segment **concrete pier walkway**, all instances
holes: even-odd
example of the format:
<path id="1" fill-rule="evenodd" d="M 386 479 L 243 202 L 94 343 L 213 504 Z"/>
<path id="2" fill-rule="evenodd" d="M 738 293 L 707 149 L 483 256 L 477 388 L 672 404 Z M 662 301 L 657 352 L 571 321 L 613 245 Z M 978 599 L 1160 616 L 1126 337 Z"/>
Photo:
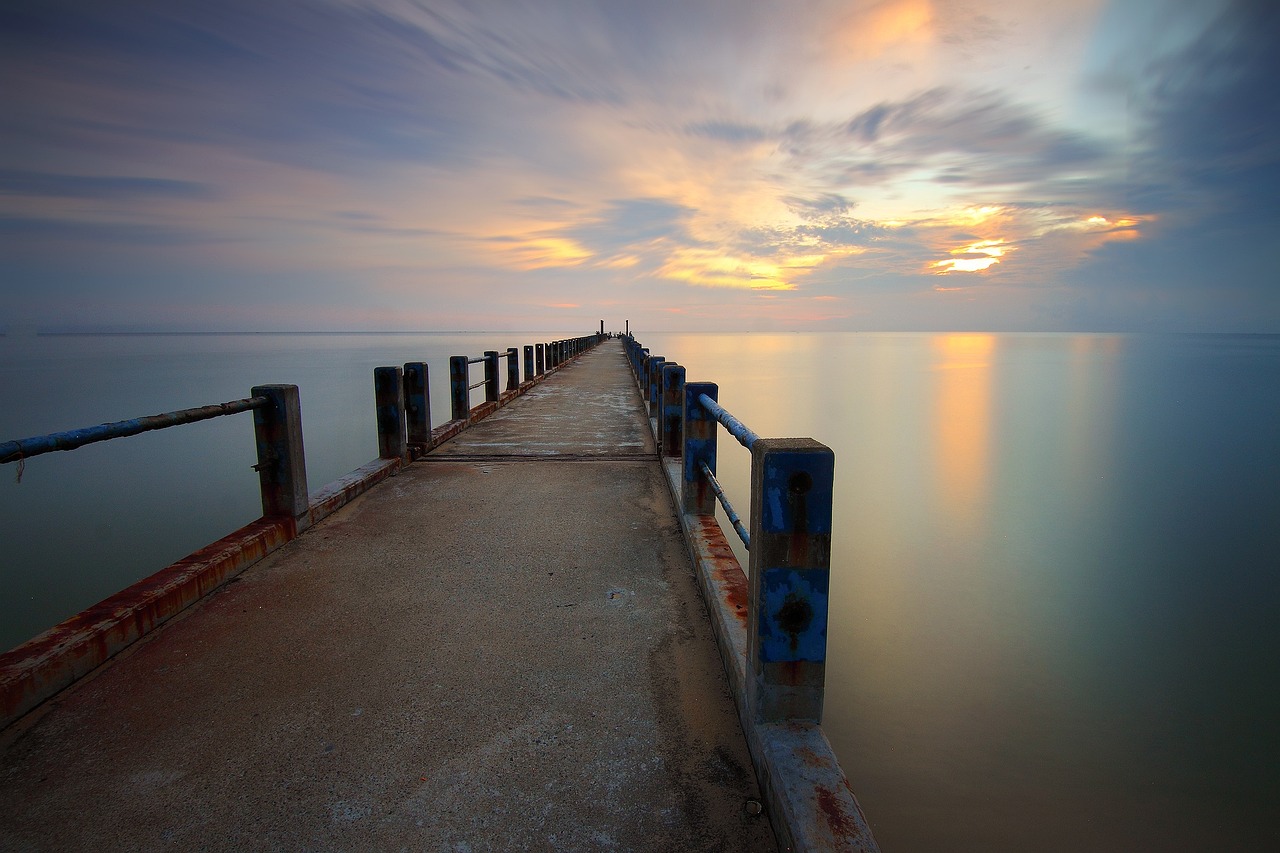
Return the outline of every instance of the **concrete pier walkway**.
<path id="1" fill-rule="evenodd" d="M 610 341 L 325 520 L 8 731 L 0 744 L 0 850 L 128 849 L 133 850 L 774 850 L 768 815 L 752 813 L 761 795 L 638 395 L 618 343 Z"/>

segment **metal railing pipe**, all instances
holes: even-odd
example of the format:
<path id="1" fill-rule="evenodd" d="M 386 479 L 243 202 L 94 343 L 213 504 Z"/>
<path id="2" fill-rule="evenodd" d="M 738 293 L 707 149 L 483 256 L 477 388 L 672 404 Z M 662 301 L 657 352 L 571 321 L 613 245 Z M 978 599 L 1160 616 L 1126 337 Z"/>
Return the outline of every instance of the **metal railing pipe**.
<path id="1" fill-rule="evenodd" d="M 0 443 L 0 463 L 12 462 L 55 451 L 69 451 L 88 444 L 199 421 L 256 409 L 268 404 L 269 400 L 264 396 L 255 396 L 219 404 L 181 410 L 67 431 L 32 437 Z"/>
<path id="2" fill-rule="evenodd" d="M 718 422 L 746 448 L 750 450 L 760 438 L 739 420 L 718 404 L 717 400 L 704 396 L 700 401 Z"/>
<path id="3" fill-rule="evenodd" d="M 750 536 L 737 512 L 728 499 L 718 480 L 707 464 L 703 462 L 699 467 L 706 478 L 725 513 L 745 547 L 750 551 Z"/>

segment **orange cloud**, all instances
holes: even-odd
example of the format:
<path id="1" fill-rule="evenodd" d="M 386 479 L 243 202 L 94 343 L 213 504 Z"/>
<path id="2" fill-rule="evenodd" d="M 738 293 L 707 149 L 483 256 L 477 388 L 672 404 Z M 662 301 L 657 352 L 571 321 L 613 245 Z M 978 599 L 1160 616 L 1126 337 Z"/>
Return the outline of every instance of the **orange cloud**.
<path id="1" fill-rule="evenodd" d="M 939 275 L 957 272 L 982 272 L 999 262 L 1005 254 L 1014 251 L 1014 247 L 1006 245 L 1005 239 L 979 241 L 950 251 L 954 257 L 931 263 L 930 267 L 938 270 Z"/>

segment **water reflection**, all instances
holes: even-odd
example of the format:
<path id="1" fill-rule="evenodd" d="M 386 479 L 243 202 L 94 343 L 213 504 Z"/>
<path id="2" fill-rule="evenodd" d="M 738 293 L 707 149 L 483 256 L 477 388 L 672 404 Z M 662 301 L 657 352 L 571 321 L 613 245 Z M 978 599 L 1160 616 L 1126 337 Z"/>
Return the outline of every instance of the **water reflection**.
<path id="1" fill-rule="evenodd" d="M 988 501 L 989 451 L 991 424 L 991 367 L 997 339 L 990 334 L 948 334 L 933 338 L 933 349 L 938 353 L 935 428 L 938 478 L 938 493 L 953 524 L 971 531 L 984 521 Z"/>
<path id="2" fill-rule="evenodd" d="M 1274 847 L 1280 754 L 1273 723 L 1280 713 L 1277 548 L 1274 521 L 1280 514 L 1280 446 L 1273 437 L 1280 418 L 1280 340 L 1143 338 L 1111 335 L 968 335 L 692 336 L 659 347 L 721 383 L 721 401 L 761 434 L 812 435 L 837 452 L 826 728 L 885 850 L 1248 850 Z M 734 501 L 745 506 L 747 460 L 724 453 L 720 471 Z"/>

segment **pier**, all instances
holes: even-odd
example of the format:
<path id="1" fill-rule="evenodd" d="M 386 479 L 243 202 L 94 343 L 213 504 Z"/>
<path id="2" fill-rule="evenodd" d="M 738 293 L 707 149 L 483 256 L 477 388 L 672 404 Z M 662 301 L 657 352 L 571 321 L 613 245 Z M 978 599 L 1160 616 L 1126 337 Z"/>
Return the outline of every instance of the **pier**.
<path id="1" fill-rule="evenodd" d="M 0 657 L 5 729 L 0 734 L 0 849 L 776 850 L 876 850 L 875 842 L 820 728 L 830 541 L 831 451 L 808 439 L 760 439 L 719 404 L 714 383 L 685 382 L 683 367 L 647 353 L 634 338 L 599 336 L 451 359 L 452 419 L 432 429 L 425 364 L 376 370 L 380 459 L 313 494 L 306 487 L 296 388 L 262 385 L 230 409 L 255 412 L 264 519 Z M 716 522 L 715 445 L 720 427 L 753 451 L 753 496 L 747 524 L 724 502 L 752 556 L 744 574 Z"/>

